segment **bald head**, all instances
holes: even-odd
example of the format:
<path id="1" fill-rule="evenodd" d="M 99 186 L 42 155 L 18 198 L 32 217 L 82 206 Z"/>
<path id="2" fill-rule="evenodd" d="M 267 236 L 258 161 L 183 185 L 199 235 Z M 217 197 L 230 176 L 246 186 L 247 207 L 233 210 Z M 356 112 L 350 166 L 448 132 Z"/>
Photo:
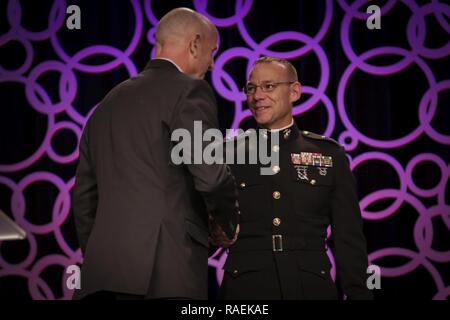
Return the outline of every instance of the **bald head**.
<path id="1" fill-rule="evenodd" d="M 214 63 L 213 54 L 217 50 L 218 34 L 216 27 L 208 19 L 197 12 L 187 8 L 178 8 L 171 11 L 161 18 L 156 31 L 156 47 L 155 58 L 162 58 L 169 59 L 176 63 L 185 73 L 195 78 L 203 79 L 207 71 L 213 68 Z"/>
<path id="2" fill-rule="evenodd" d="M 180 41 L 182 42 L 188 39 L 194 34 L 199 34 L 200 36 L 207 37 L 217 32 L 214 26 L 207 18 L 196 12 L 187 8 L 176 8 L 168 13 L 163 17 L 161 19 L 157 27 L 156 34 L 156 38 L 157 44 L 163 47 L 166 45 L 181 45 Z"/>
<path id="3" fill-rule="evenodd" d="M 185 73 L 197 78 L 203 78 L 206 72 L 213 67 L 213 53 L 217 50 L 218 36 L 217 30 L 210 20 L 198 13 L 188 8 L 178 8 L 171 11 L 161 18 L 156 31 L 156 49 L 155 58 L 164 58 L 169 59 L 176 63 Z"/>

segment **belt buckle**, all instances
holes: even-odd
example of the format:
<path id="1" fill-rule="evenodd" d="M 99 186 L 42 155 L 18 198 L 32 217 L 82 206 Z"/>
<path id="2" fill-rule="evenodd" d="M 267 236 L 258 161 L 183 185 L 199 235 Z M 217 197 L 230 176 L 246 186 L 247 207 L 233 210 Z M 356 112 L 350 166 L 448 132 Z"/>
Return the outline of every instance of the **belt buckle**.
<path id="1" fill-rule="evenodd" d="M 282 235 L 272 235 L 272 248 L 274 252 L 282 252 L 283 250 Z"/>

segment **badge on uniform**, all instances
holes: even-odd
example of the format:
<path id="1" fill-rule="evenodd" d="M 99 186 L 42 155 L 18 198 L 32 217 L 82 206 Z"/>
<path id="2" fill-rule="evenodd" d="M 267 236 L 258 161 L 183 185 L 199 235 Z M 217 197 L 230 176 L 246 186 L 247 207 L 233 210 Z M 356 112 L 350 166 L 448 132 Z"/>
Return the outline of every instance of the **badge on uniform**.
<path id="1" fill-rule="evenodd" d="M 299 165 L 295 165 L 295 168 L 297 172 L 298 179 L 303 180 L 309 181 L 308 175 L 307 172 L 308 167 L 306 166 Z"/>
<path id="2" fill-rule="evenodd" d="M 320 153 L 302 152 L 299 154 L 295 153 L 291 153 L 291 161 L 295 168 L 299 179 L 309 181 L 308 174 L 308 167 L 316 167 L 318 171 L 321 176 L 326 176 L 328 168 L 332 167 L 332 156 L 324 156 Z"/>
<path id="3" fill-rule="evenodd" d="M 294 165 L 298 165 L 311 166 L 328 168 L 333 166 L 332 161 L 332 157 L 330 156 L 324 156 L 320 153 L 302 152 L 299 154 L 295 153 L 291 153 L 291 161 Z"/>

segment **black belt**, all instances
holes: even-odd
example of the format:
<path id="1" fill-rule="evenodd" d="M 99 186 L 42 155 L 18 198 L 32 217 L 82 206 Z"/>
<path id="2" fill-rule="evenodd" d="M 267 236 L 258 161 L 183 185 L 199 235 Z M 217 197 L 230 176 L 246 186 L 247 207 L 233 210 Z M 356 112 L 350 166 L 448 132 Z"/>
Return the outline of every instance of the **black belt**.
<path id="1" fill-rule="evenodd" d="M 265 237 L 243 238 L 239 238 L 235 244 L 229 248 L 231 252 L 250 251 L 260 251 L 260 250 L 277 252 L 298 250 L 327 251 L 327 244 L 325 239 L 321 238 L 314 238 L 306 239 L 301 237 L 281 235 L 278 234 Z"/>

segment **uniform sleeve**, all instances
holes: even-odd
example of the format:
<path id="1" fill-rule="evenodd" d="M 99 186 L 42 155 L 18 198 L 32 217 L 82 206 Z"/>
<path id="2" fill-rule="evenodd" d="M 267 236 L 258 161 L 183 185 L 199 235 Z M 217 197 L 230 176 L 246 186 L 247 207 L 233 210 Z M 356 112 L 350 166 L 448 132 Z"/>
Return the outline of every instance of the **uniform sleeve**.
<path id="1" fill-rule="evenodd" d="M 234 179 L 229 168 L 226 164 L 205 164 L 201 156 L 208 142 L 203 142 L 199 144 L 192 143 L 190 150 L 183 149 L 184 153 L 183 158 L 188 159 L 190 163 L 186 165 L 193 178 L 195 189 L 201 193 L 204 199 L 208 212 L 219 226 L 220 226 L 231 240 L 234 236 L 238 220 L 237 195 Z M 204 80 L 194 81 L 190 87 L 186 89 L 176 109 L 178 113 L 175 116 L 171 127 L 171 131 L 179 129 L 187 130 L 192 138 L 194 136 L 194 121 L 201 121 L 201 135 L 208 129 L 218 129 L 217 108 L 213 92 L 209 86 Z M 202 160 L 201 163 L 195 163 L 194 154 L 200 155 Z"/>
<path id="2" fill-rule="evenodd" d="M 366 285 L 368 260 L 367 254 L 366 243 L 362 227 L 362 219 L 356 189 L 356 183 L 349 166 L 348 160 L 342 148 L 335 155 L 334 163 L 336 175 L 335 188 L 332 194 L 331 219 L 332 233 L 337 274 L 343 290 L 349 299 L 372 299 L 372 294 Z"/>
<path id="3" fill-rule="evenodd" d="M 89 128 L 87 124 L 81 138 L 79 152 L 79 161 L 76 173 L 75 183 L 72 196 L 72 205 L 77 233 L 80 246 L 83 253 L 85 253 L 87 242 L 93 226 L 97 208 L 98 198 L 97 182 L 95 172 L 90 159 L 88 145 Z"/>

